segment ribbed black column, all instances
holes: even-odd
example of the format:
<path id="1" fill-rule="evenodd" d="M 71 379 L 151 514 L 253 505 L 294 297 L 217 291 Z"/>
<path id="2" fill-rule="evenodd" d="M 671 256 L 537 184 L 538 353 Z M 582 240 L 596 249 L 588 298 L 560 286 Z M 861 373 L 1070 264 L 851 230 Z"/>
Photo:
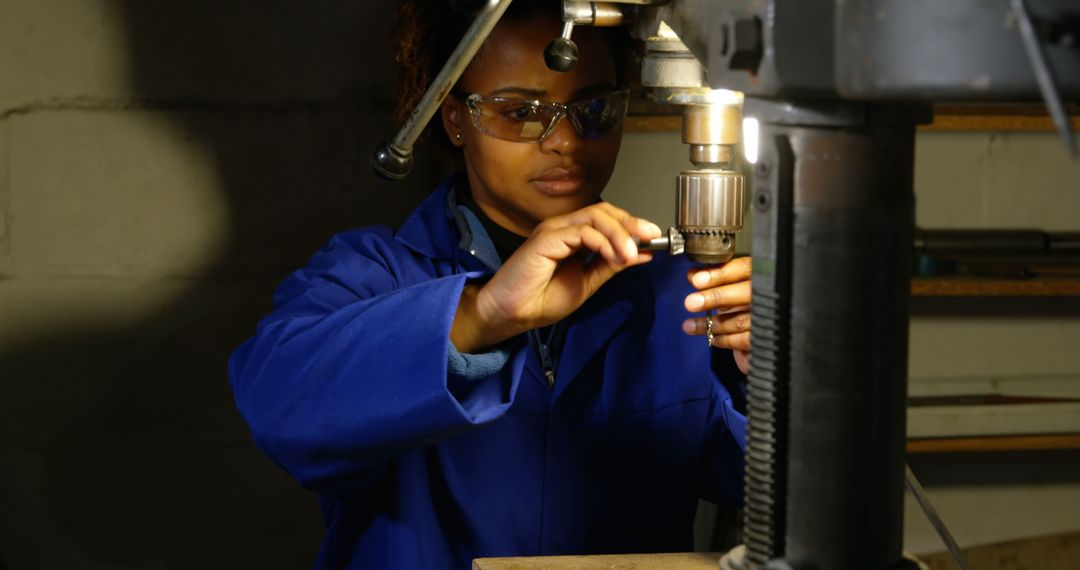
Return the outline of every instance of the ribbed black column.
<path id="1" fill-rule="evenodd" d="M 787 124 L 763 124 L 763 148 L 754 183 L 754 317 L 750 407 L 751 420 L 747 478 L 747 545 L 752 566 L 761 568 L 767 558 L 779 558 L 796 569 L 859 570 L 893 568 L 901 558 L 908 312 L 913 221 L 914 122 L 886 108 L 853 107 L 834 114 L 788 113 Z"/>

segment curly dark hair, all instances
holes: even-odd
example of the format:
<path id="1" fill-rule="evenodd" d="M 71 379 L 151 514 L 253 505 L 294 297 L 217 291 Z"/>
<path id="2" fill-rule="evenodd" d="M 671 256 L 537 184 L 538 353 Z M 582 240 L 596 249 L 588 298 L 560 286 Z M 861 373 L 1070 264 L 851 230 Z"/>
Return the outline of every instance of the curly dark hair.
<path id="1" fill-rule="evenodd" d="M 401 0 L 395 15 L 393 28 L 394 58 L 398 66 L 396 101 L 394 116 L 400 126 L 419 102 L 434 78 L 444 65 L 471 23 L 473 19 L 454 10 L 449 0 Z M 621 27 L 604 29 L 616 58 L 617 82 L 625 85 L 626 71 L 638 51 L 627 30 Z M 562 0 L 518 0 L 511 3 L 502 17 L 502 21 L 521 22 L 541 14 L 561 14 Z M 449 146 L 450 142 L 441 129 L 430 127 L 439 123 L 437 112 L 422 138 L 429 140 L 435 130 L 437 140 Z"/>

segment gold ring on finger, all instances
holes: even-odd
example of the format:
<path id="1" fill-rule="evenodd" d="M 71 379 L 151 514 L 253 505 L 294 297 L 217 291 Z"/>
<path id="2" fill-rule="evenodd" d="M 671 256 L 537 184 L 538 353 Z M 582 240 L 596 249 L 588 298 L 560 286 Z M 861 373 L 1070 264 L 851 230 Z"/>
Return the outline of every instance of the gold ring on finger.
<path id="1" fill-rule="evenodd" d="M 713 322 L 712 318 L 713 314 L 712 310 L 706 311 L 705 322 L 707 345 L 712 346 L 714 338 L 713 327 Z"/>

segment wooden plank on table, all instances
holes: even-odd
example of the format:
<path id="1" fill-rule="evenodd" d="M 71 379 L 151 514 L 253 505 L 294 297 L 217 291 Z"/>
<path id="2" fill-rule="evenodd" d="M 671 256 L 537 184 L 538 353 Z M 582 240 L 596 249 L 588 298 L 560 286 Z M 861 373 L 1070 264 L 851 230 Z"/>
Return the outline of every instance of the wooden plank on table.
<path id="1" fill-rule="evenodd" d="M 475 559 L 472 570 L 717 570 L 720 553 L 673 553 L 659 554 L 495 558 Z M 994 544 L 968 547 L 963 550 L 973 569 L 980 570 L 1080 570 L 1080 530 L 1030 538 Z M 931 570 L 954 570 L 955 566 L 947 551 L 917 556 Z"/>
<path id="2" fill-rule="evenodd" d="M 720 553 L 673 553 L 669 554 L 643 554 L 621 555 L 492 558 L 474 560 L 472 570 L 716 570 L 720 557 Z M 973 569 L 982 570 L 1080 570 L 1080 530 L 1069 532 L 964 548 L 964 552 Z M 917 556 L 931 570 L 955 570 L 954 562 L 946 551 Z"/>
<path id="3" fill-rule="evenodd" d="M 643 554 L 576 556 L 524 557 L 502 558 L 484 558 L 474 560 L 472 570 L 717 570 L 721 554 L 717 553 L 666 553 L 664 554 Z"/>
<path id="4" fill-rule="evenodd" d="M 1071 532 L 1019 540 L 996 544 L 963 548 L 971 568 L 977 570 L 1080 570 L 1080 530 Z M 947 552 L 939 552 L 918 557 L 932 570 L 954 570 L 956 566 Z"/>

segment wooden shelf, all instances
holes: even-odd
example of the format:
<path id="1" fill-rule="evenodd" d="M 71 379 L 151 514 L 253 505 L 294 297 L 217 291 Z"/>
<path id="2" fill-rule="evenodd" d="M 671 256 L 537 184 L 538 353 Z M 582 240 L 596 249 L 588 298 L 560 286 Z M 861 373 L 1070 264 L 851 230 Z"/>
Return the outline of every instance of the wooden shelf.
<path id="1" fill-rule="evenodd" d="M 1067 296 L 1080 297 L 1080 278 L 1066 277 L 1039 277 L 1027 279 L 1002 279 L 971 277 L 936 277 L 932 278 L 913 278 L 911 290 L 913 296 L 922 297 L 1034 297 Z"/>
<path id="2" fill-rule="evenodd" d="M 1080 450 L 1080 434 L 1049 434 L 1043 435 L 969 437 L 913 439 L 908 440 L 906 446 L 908 454 L 974 452 L 1000 452 L 1046 450 Z"/>
<path id="3" fill-rule="evenodd" d="M 932 124 L 918 126 L 919 131 L 938 132 L 960 132 L 971 131 L 994 132 L 1052 132 L 1057 130 L 1042 105 L 936 105 Z M 681 130 L 681 118 L 676 109 L 644 105 L 639 107 L 643 114 L 632 114 L 625 119 L 624 129 L 629 132 L 677 132 Z M 1068 109 L 1073 128 L 1080 131 L 1080 111 L 1075 105 Z"/>
<path id="4" fill-rule="evenodd" d="M 919 131 L 939 132 L 960 131 L 1012 132 L 1052 132 L 1057 130 L 1049 116 L 972 115 L 936 115 L 931 124 L 919 126 Z M 1074 130 L 1080 130 L 1080 117 L 1071 117 L 1071 122 Z"/>

